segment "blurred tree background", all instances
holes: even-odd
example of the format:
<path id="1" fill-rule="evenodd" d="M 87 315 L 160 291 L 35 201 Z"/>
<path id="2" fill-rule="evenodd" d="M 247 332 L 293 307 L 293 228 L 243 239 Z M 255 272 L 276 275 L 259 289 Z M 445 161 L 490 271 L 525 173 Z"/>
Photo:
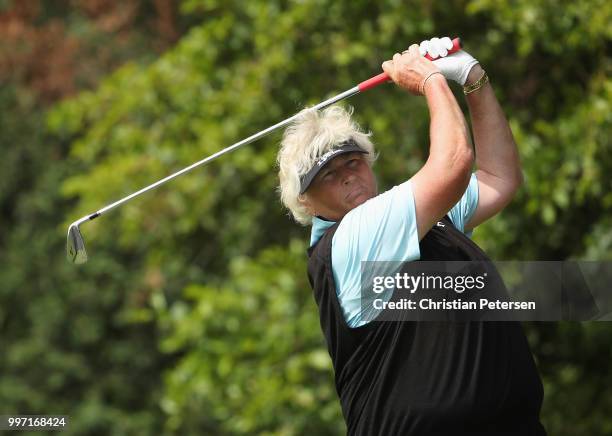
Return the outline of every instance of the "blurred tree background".
<path id="1" fill-rule="evenodd" d="M 609 260 L 612 256 L 612 149 L 609 138 L 612 124 L 611 36 L 612 4 L 604 0 L 580 1 L 522 0 L 510 3 L 482 0 L 438 2 L 143 0 L 0 1 L 0 335 L 0 414 L 70 414 L 70 434 L 202 434 L 333 435 L 345 433 L 328 357 L 305 272 L 308 230 L 290 221 L 277 199 L 275 158 L 280 132 L 178 179 L 82 228 L 92 260 L 79 268 L 66 262 L 64 252 L 66 228 L 73 220 L 353 85 L 379 72 L 381 62 L 411 44 L 436 35 L 462 36 L 466 49 L 482 62 L 508 115 L 521 153 L 526 182 L 516 200 L 501 214 L 478 228 L 473 238 L 496 260 Z M 612 327 L 607 323 L 526 323 L 525 327 L 546 388 L 542 419 L 551 435 L 611 435 Z M 427 154 L 428 118 L 424 102 L 388 85 L 348 100 L 363 127 L 372 131 L 381 155 L 375 167 L 384 190 L 410 177 L 422 164 Z"/>

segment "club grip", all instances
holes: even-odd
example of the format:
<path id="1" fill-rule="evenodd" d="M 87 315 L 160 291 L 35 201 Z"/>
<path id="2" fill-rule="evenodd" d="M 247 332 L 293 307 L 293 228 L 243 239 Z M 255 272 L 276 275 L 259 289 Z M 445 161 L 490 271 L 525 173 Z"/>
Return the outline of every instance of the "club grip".
<path id="1" fill-rule="evenodd" d="M 390 80 L 389 76 L 385 71 L 363 82 L 359 83 L 358 87 L 360 92 L 362 92 L 377 86 Z M 448 54 L 454 53 L 462 49 L 461 39 L 457 37 L 452 40 L 453 46 L 449 51 L 448 49 Z M 434 60 L 426 53 L 425 57 L 430 60 Z"/>

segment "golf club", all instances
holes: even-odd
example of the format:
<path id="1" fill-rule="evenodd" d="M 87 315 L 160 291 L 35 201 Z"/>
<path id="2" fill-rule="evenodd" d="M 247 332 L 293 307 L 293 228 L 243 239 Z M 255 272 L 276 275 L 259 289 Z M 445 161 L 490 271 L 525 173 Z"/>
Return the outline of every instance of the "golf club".
<path id="1" fill-rule="evenodd" d="M 88 259 L 83 238 L 80 231 L 80 225 L 85 222 L 93 220 L 110 210 L 185 173 L 190 171 L 240 147 L 255 141 L 291 123 L 299 114 L 297 114 L 246 138 L 166 177 L 127 196 L 73 222 L 68 228 L 67 241 L 67 257 L 70 262 L 77 264 L 85 263 Z M 381 73 L 347 90 L 312 107 L 315 110 L 322 109 L 344 99 L 377 86 L 390 80 L 387 73 Z M 461 49 L 461 38 L 453 38 L 453 47 L 448 51 L 449 55 Z M 428 59 L 433 60 L 429 55 L 425 55 Z"/>

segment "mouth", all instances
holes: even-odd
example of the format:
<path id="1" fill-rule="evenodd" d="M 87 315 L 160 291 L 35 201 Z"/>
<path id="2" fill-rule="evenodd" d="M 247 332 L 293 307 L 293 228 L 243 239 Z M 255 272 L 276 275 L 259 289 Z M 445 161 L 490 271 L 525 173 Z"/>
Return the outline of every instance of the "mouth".
<path id="1" fill-rule="evenodd" d="M 357 187 L 346 195 L 345 199 L 347 202 L 351 202 L 361 195 L 366 193 L 365 189 L 362 187 Z"/>

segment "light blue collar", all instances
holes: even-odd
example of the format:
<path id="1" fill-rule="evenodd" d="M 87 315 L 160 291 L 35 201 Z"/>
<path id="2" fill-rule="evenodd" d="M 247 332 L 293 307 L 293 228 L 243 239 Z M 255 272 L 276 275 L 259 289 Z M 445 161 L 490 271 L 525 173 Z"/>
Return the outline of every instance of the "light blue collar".
<path id="1" fill-rule="evenodd" d="M 310 242 L 310 246 L 313 246 L 321 237 L 329 227 L 333 226 L 336 222 L 327 220 L 317 217 L 313 217 L 312 222 L 311 237 Z"/>

